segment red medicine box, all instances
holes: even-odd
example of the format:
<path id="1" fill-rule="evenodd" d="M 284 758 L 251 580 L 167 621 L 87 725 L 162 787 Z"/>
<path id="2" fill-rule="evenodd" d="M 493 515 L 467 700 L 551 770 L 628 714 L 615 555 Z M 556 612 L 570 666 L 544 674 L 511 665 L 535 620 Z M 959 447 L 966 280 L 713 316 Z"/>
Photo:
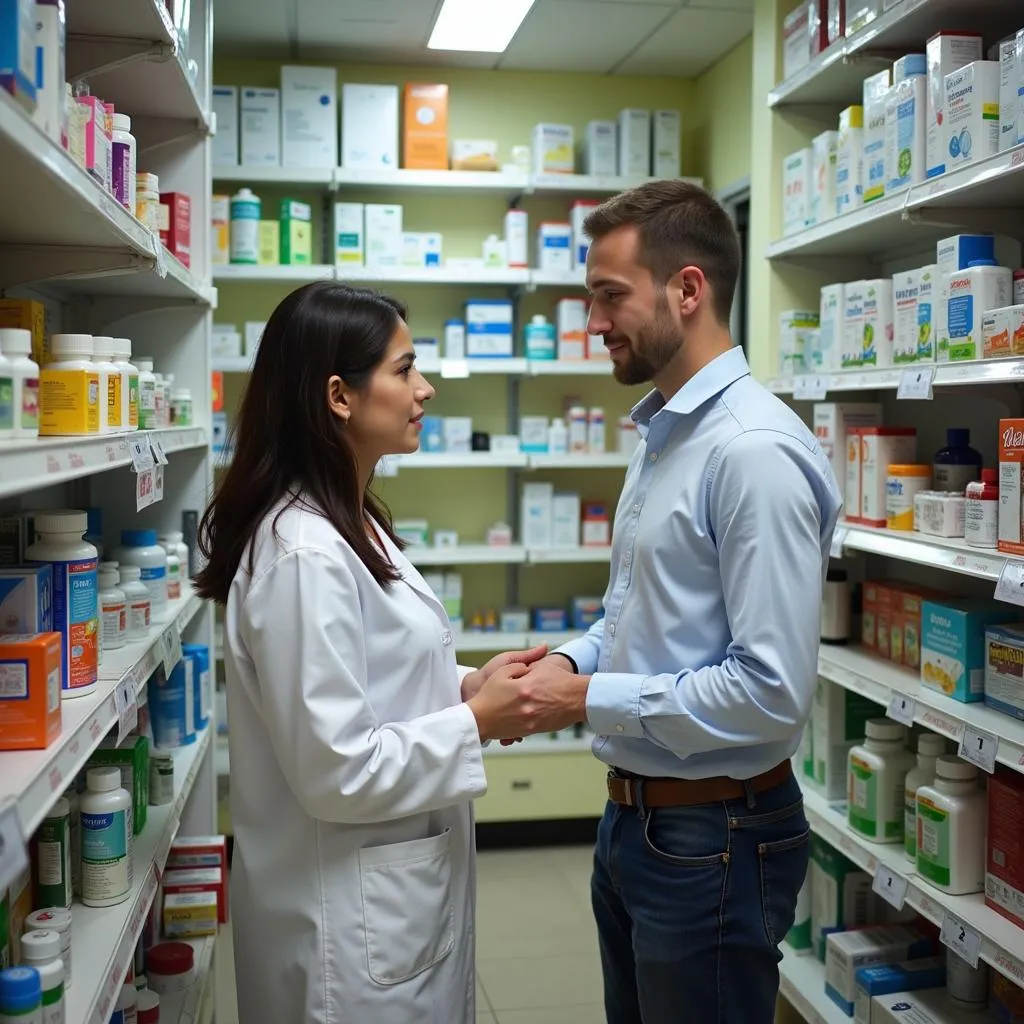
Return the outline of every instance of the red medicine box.
<path id="1" fill-rule="evenodd" d="M 191 204 L 189 196 L 181 192 L 160 193 L 160 240 L 169 253 L 175 257 L 187 269 L 190 265 Z"/>
<path id="2" fill-rule="evenodd" d="M 1024 778 L 1012 771 L 998 769 L 988 782 L 985 899 L 986 905 L 1024 929 Z"/>

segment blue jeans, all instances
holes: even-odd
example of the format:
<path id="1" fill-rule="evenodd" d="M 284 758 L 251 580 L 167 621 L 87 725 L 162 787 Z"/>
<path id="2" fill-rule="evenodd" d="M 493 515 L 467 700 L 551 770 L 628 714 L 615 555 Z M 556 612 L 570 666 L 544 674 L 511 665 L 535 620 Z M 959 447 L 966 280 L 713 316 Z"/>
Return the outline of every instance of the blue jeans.
<path id="1" fill-rule="evenodd" d="M 798 892 L 804 880 L 809 856 L 809 830 L 797 781 L 791 780 L 748 799 L 688 807 L 648 809 L 608 804 L 598 831 L 592 883 L 592 900 L 599 936 L 607 1024 L 773 1024 L 778 983 L 779 944 L 793 923 Z"/>

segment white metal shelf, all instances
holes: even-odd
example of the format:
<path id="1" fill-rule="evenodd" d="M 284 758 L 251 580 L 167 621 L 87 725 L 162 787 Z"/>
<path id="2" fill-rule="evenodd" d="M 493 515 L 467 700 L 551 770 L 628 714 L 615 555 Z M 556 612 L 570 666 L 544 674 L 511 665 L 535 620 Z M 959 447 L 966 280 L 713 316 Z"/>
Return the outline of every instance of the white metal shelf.
<path id="1" fill-rule="evenodd" d="M 335 188 L 359 188 L 392 190 L 414 193 L 458 192 L 463 193 L 481 192 L 514 195 L 526 192 L 529 187 L 529 175 L 522 170 L 482 171 L 465 171 L 396 169 L 391 171 L 377 170 L 359 170 L 340 167 L 333 171 L 333 184 Z"/>
<path id="2" fill-rule="evenodd" d="M 544 643 L 552 650 L 584 635 L 584 630 L 552 631 L 505 632 L 500 631 L 467 631 L 455 634 L 454 639 L 456 650 L 460 652 L 494 652 L 508 650 L 528 649 Z"/>
<path id="3" fill-rule="evenodd" d="M 579 267 L 568 271 L 548 271 L 536 269 L 531 271 L 530 284 L 535 287 L 548 287 L 581 288 L 585 287 L 586 267 Z"/>
<path id="4" fill-rule="evenodd" d="M 574 174 L 532 174 L 530 178 L 529 192 L 539 195 L 563 195 L 567 193 L 598 196 L 615 194 L 657 179 L 652 177 L 644 176 L 635 177 Z M 699 185 L 704 184 L 701 178 L 684 178 L 680 180 Z"/>
<path id="5" fill-rule="evenodd" d="M 338 280 L 349 282 L 368 282 L 372 283 L 470 285 L 510 287 L 523 286 L 529 283 L 531 271 L 524 269 L 501 267 L 478 267 L 442 266 L 434 268 L 424 267 L 355 267 L 342 264 L 335 269 Z"/>
<path id="6" fill-rule="evenodd" d="M 486 564 L 524 564 L 527 560 L 527 550 L 521 545 L 480 545 L 461 544 L 453 548 L 418 546 L 409 546 L 404 553 L 414 565 L 420 566 Z"/>
<path id="7" fill-rule="evenodd" d="M 488 451 L 465 453 L 421 452 L 393 457 L 396 465 L 400 470 L 413 469 L 450 469 L 461 468 L 465 469 L 526 468 L 528 461 L 527 455 L 522 453 L 497 454 Z"/>
<path id="8" fill-rule="evenodd" d="M 255 356 L 243 356 L 241 357 L 215 357 L 212 359 L 211 366 L 212 371 L 226 373 L 247 373 L 251 372 Z"/>
<path id="9" fill-rule="evenodd" d="M 213 281 L 238 282 L 310 282 L 320 280 L 332 280 L 336 278 L 335 266 L 327 264 L 289 265 L 215 264 L 212 268 Z"/>
<path id="10" fill-rule="evenodd" d="M 0 497 L 14 495 L 131 465 L 129 440 L 140 435 L 136 432 L 124 434 L 111 434 L 82 437 L 41 437 L 35 440 L 19 441 L 0 441 Z M 206 449 L 209 444 L 205 429 L 199 427 L 164 429 L 148 432 L 159 437 L 166 454 L 193 449 Z"/>
<path id="11" fill-rule="evenodd" d="M 451 380 L 468 377 L 504 375 L 513 376 L 595 376 L 610 377 L 612 366 L 610 360 L 601 358 L 578 360 L 530 360 L 518 357 L 506 357 L 496 358 L 474 357 L 463 360 L 433 359 L 418 359 L 416 365 L 422 374 Z M 246 373 L 252 370 L 253 356 L 213 358 L 212 370 L 230 373 Z"/>
<path id="12" fill-rule="evenodd" d="M 529 456 L 529 467 L 534 470 L 563 469 L 602 469 L 627 468 L 632 456 L 624 453 L 610 452 L 601 454 L 534 454 Z"/>
<path id="13" fill-rule="evenodd" d="M 779 965 L 780 982 L 779 991 L 809 1024 L 850 1024 L 851 1019 L 827 996 L 825 989 L 825 965 L 819 962 L 812 952 L 799 953 L 784 941 L 780 946 L 783 958 Z"/>
<path id="14" fill-rule="evenodd" d="M 875 60 L 879 65 L 891 63 L 894 54 L 923 51 L 926 40 L 935 32 L 950 26 L 966 26 L 991 38 L 999 38 L 1019 27 L 1020 7 L 1018 0 L 987 0 L 983 5 L 974 0 L 904 0 L 896 6 L 813 59 L 808 65 L 773 89 L 768 96 L 768 106 L 811 105 L 843 106 L 860 102 L 863 79 L 871 72 L 870 61 Z"/>
<path id="15" fill-rule="evenodd" d="M 845 688 L 863 695 L 887 708 L 894 695 L 906 696 L 913 700 L 914 720 L 923 726 L 959 743 L 967 726 L 998 736 L 996 758 L 999 763 L 1020 772 L 1024 772 L 1024 722 L 990 708 L 981 702 L 963 703 L 922 685 L 917 672 L 895 664 L 859 647 L 821 646 L 818 662 L 818 674 Z"/>
<path id="16" fill-rule="evenodd" d="M 122 648 L 105 653 L 96 688 L 91 694 L 61 701 L 62 729 L 58 738 L 46 749 L 5 752 L 2 756 L 3 771 L 0 775 L 0 806 L 9 798 L 16 802 L 24 834 L 31 835 L 54 803 L 69 785 L 104 737 L 119 721 L 113 692 L 121 682 L 131 680 L 137 695 L 162 659 L 161 641 L 165 631 L 175 629 L 180 633 L 202 609 L 203 603 L 193 592 L 189 583 L 183 583 L 183 597 L 170 604 L 167 622 L 152 626 L 146 639 L 129 642 Z"/>
<path id="17" fill-rule="evenodd" d="M 914 873 L 913 867 L 904 855 L 902 844 L 874 844 L 868 842 L 850 829 L 841 806 L 830 805 L 822 796 L 809 788 L 804 788 L 805 813 L 813 831 L 842 852 L 861 868 L 873 876 L 880 863 L 908 881 L 906 904 L 940 927 L 946 912 L 953 914 L 982 936 L 980 955 L 982 959 L 1019 985 L 1024 984 L 1024 931 L 985 905 L 983 893 L 961 896 L 949 895 L 936 888 Z"/>
<path id="18" fill-rule="evenodd" d="M 477 376 L 488 376 L 503 375 L 514 376 L 525 375 L 528 371 L 528 362 L 525 358 L 511 357 L 474 357 L 465 359 L 417 359 L 416 367 L 422 374 L 430 376 L 439 376 L 445 379 L 459 379 Z"/>
<path id="19" fill-rule="evenodd" d="M 596 357 L 580 360 L 530 360 L 528 371 L 531 376 L 591 376 L 611 377 L 612 371 L 612 364 L 610 358 Z"/>
<path id="20" fill-rule="evenodd" d="M 192 984 L 184 991 L 167 993 L 160 998 L 160 1021 L 164 1024 L 196 1024 L 204 998 L 204 994 L 212 981 L 212 970 L 216 939 L 215 935 L 200 938 L 184 940 L 194 949 L 194 975 Z"/>
<path id="21" fill-rule="evenodd" d="M 609 563 L 610 559 L 611 546 L 581 546 L 570 548 L 563 547 L 555 548 L 531 548 L 528 552 L 528 563 L 533 564 Z"/>
<path id="22" fill-rule="evenodd" d="M 215 165 L 212 169 L 213 182 L 226 182 L 251 184 L 274 184 L 284 186 L 319 188 L 327 189 L 332 186 L 334 172 L 332 168 L 293 168 L 277 166 L 241 166 Z"/>
<path id="23" fill-rule="evenodd" d="M 146 828 L 134 839 L 133 850 L 134 881 L 130 899 L 117 907 L 89 908 L 77 903 L 72 908 L 72 952 L 75 982 L 66 992 L 66 1024 L 107 1024 L 114 1002 L 133 957 L 146 917 L 156 895 L 169 851 L 210 741 L 210 730 L 206 728 L 193 745 L 170 752 L 174 761 L 175 799 L 171 804 L 149 807 Z"/>

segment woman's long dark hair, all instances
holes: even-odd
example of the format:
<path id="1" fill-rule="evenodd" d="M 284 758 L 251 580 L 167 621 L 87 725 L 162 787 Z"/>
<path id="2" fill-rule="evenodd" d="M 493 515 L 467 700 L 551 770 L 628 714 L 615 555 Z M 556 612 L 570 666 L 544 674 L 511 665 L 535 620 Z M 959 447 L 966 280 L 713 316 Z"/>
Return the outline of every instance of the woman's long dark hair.
<path id="1" fill-rule="evenodd" d="M 341 422 L 329 409 L 327 382 L 335 374 L 356 390 L 363 388 L 382 361 L 406 308 L 401 302 L 375 292 L 332 282 L 315 282 L 294 291 L 277 306 L 265 327 L 237 423 L 235 455 L 201 521 L 198 546 L 208 562 L 194 581 L 200 596 L 223 604 L 247 547 L 264 517 L 285 497 L 293 504 L 299 495 L 336 528 L 381 586 L 399 579 L 397 571 L 366 535 L 367 514 L 398 545 L 386 507 L 368 492 L 360 499 L 359 469 Z M 248 569 L 253 569 L 253 551 L 249 550 Z"/>

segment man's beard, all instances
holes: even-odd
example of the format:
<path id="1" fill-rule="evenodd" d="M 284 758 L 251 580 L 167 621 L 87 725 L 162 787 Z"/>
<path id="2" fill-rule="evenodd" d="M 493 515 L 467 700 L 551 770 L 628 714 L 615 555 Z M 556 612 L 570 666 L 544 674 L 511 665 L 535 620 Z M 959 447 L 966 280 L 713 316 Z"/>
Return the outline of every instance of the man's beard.
<path id="1" fill-rule="evenodd" d="M 663 290 L 658 297 L 652 318 L 639 329 L 635 341 L 629 343 L 629 355 L 627 359 L 613 364 L 613 373 L 619 384 L 634 385 L 647 383 L 664 370 L 675 356 L 683 343 L 679 330 L 670 315 L 666 294 Z"/>

